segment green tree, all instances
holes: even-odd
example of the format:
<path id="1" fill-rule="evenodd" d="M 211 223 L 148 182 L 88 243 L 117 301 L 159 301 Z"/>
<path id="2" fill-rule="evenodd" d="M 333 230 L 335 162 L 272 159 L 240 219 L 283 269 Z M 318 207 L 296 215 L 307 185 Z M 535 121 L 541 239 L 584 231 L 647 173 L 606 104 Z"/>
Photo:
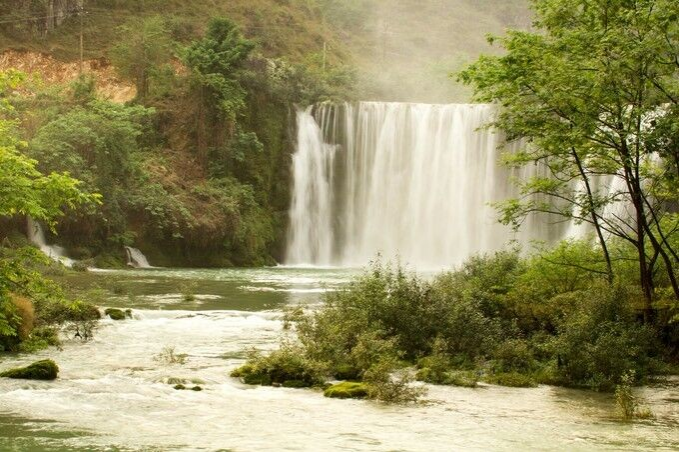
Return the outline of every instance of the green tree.
<path id="1" fill-rule="evenodd" d="M 666 158 L 657 158 L 651 143 L 658 143 L 658 117 L 669 120 L 668 105 L 675 105 L 679 95 L 679 20 L 679 3 L 671 0 L 533 0 L 538 32 L 511 31 L 499 41 L 507 52 L 501 57 L 483 56 L 460 75 L 462 80 L 475 86 L 477 100 L 497 103 L 502 107 L 494 126 L 507 132 L 510 140 L 524 139 L 526 144 L 521 151 L 508 156 L 507 163 L 517 167 L 536 164 L 544 170 L 541 175 L 520 181 L 521 198 L 509 200 L 501 206 L 503 221 L 517 225 L 532 212 L 545 212 L 592 225 L 598 236 L 611 280 L 613 273 L 607 242 L 611 236 L 623 238 L 637 250 L 640 283 L 646 300 L 646 312 L 650 315 L 654 288 L 653 273 L 661 261 L 678 299 L 679 289 L 674 270 L 678 258 L 662 226 L 668 205 L 652 193 L 667 177 L 671 165 Z M 629 205 L 628 211 L 619 207 Z"/>
<path id="2" fill-rule="evenodd" d="M 195 42 L 184 50 L 182 59 L 191 72 L 191 82 L 196 89 L 199 100 L 199 109 L 196 116 L 196 126 L 198 146 L 202 161 L 206 165 L 207 155 L 206 133 L 205 128 L 208 119 L 226 120 L 229 131 L 234 132 L 237 117 L 245 107 L 247 93 L 241 84 L 240 79 L 246 62 L 254 46 L 253 42 L 245 39 L 235 23 L 225 18 L 215 18 L 209 24 L 205 37 Z"/>
<path id="3" fill-rule="evenodd" d="M 111 58 L 118 71 L 123 77 L 134 81 L 137 89 L 137 98 L 143 102 L 149 94 L 152 81 L 159 81 L 168 70 L 169 61 L 172 57 L 173 43 L 165 21 L 159 16 L 143 18 L 134 18 L 119 28 L 120 34 L 120 42 L 111 49 Z"/>
<path id="4" fill-rule="evenodd" d="M 81 182 L 71 177 L 66 173 L 52 173 L 44 176 L 36 167 L 37 162 L 27 157 L 19 150 L 27 145 L 17 139 L 16 121 L 9 119 L 13 109 L 7 99 L 7 93 L 18 86 L 25 77 L 16 71 L 0 72 L 0 217 L 12 217 L 16 215 L 25 215 L 44 221 L 53 226 L 56 219 L 64 214 L 64 209 L 98 201 L 98 195 L 83 193 L 80 189 Z"/>

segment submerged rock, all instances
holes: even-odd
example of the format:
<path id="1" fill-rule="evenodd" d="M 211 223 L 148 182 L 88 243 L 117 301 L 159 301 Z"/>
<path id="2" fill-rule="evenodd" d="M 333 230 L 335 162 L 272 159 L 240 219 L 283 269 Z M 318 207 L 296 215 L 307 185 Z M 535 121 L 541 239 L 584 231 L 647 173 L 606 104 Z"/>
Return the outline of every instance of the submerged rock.
<path id="1" fill-rule="evenodd" d="M 0 377 L 19 379 L 42 380 L 53 380 L 57 378 L 59 370 L 57 364 L 53 361 L 48 359 L 35 362 L 26 367 L 13 369 L 0 373 Z"/>
<path id="2" fill-rule="evenodd" d="M 124 320 L 128 317 L 125 311 L 115 308 L 108 308 L 103 312 L 113 320 Z M 131 315 L 131 310 L 130 312 L 130 317 Z"/>
<path id="3" fill-rule="evenodd" d="M 182 384 L 178 384 L 174 386 L 175 391 L 176 390 L 190 390 L 198 392 L 203 390 L 203 388 L 199 386 L 196 386 L 189 388 Z"/>
<path id="4" fill-rule="evenodd" d="M 347 399 L 351 398 L 356 399 L 365 399 L 368 395 L 368 386 L 364 383 L 348 381 L 329 386 L 324 392 L 324 396 L 331 398 Z"/>

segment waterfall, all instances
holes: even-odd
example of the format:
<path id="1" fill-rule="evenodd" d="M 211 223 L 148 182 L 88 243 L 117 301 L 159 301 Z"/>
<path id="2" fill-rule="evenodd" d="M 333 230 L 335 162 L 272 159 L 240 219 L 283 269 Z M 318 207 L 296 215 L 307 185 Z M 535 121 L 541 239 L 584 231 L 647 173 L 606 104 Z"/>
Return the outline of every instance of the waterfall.
<path id="1" fill-rule="evenodd" d="M 148 261 L 146 257 L 139 249 L 127 246 L 125 248 L 127 256 L 127 265 L 132 267 L 139 268 L 152 268 Z"/>
<path id="2" fill-rule="evenodd" d="M 386 259 L 399 259 L 418 268 L 439 268 L 457 265 L 473 254 L 498 250 L 513 240 L 526 246 L 531 240 L 552 241 L 563 237 L 569 225 L 548 225 L 544 218 L 529 217 L 517 234 L 497 222 L 498 215 L 491 204 L 517 195 L 511 177 L 526 177 L 538 168 L 509 170 L 498 164 L 503 142 L 501 135 L 480 128 L 492 120 L 496 110 L 490 105 L 438 105 L 362 102 L 357 104 L 324 104 L 298 112 L 298 147 L 293 159 L 293 189 L 286 265 L 346 266 L 363 265 L 380 254 Z"/>
<path id="3" fill-rule="evenodd" d="M 44 231 L 41 224 L 29 217 L 27 218 L 27 234 L 29 241 L 41 250 L 46 255 L 50 258 L 68 267 L 72 267 L 76 261 L 67 257 L 63 248 L 57 245 L 49 245 L 46 240 Z"/>

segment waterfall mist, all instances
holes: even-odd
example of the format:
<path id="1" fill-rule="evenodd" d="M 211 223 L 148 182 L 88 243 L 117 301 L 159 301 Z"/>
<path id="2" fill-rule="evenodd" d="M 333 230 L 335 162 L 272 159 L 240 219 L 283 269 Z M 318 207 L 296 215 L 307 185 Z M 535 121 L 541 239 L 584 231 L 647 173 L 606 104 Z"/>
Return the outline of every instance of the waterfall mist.
<path id="1" fill-rule="evenodd" d="M 517 234 L 497 222 L 498 214 L 490 204 L 516 195 L 510 178 L 528 175 L 509 171 L 498 164 L 503 141 L 500 135 L 480 128 L 491 120 L 496 111 L 492 106 L 459 104 L 443 105 L 363 102 L 357 104 L 321 105 L 298 112 L 298 148 L 293 160 L 294 184 L 286 265 L 350 266 L 363 265 L 380 254 L 387 259 L 399 259 L 418 268 L 439 268 L 457 265 L 473 254 L 498 250 L 513 240 L 525 245 L 531 240 L 554 240 L 562 236 L 569 225 L 549 225 L 544 218 L 529 218 Z"/>

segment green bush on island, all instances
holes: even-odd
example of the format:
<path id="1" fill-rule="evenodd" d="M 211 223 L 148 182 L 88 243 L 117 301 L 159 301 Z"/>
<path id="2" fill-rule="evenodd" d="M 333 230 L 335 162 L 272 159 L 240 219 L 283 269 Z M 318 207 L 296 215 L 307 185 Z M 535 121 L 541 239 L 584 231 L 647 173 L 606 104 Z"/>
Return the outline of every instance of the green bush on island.
<path id="1" fill-rule="evenodd" d="M 611 391 L 630 372 L 634 384 L 642 382 L 649 376 L 663 372 L 675 358 L 670 352 L 676 345 L 677 325 L 670 322 L 652 325 L 641 321 L 639 293 L 633 279 L 620 277 L 612 284 L 583 266 L 567 266 L 560 279 L 552 278 L 559 266 L 551 263 L 570 259 L 573 263 L 590 258 L 596 245 L 586 241 L 569 241 L 527 257 L 521 257 L 518 251 L 507 251 L 472 258 L 458 270 L 443 273 L 428 281 L 402 268 L 376 263 L 340 291 L 326 294 L 324 304 L 306 311 L 296 310 L 287 315 L 288 330 L 295 333 L 297 341 L 267 355 L 255 355 L 232 374 L 251 384 L 277 385 L 289 380 L 301 380 L 315 386 L 333 378 L 364 383 L 368 389 L 367 398 L 400 403 L 415 400 L 422 395 L 421 387 L 413 384 L 408 367 L 416 367 L 416 379 L 427 383 L 475 387 L 479 378 L 488 383 L 514 387 L 533 387 L 540 383 Z M 632 265 L 622 260 L 617 264 L 620 275 L 634 275 L 623 266 Z M 671 318 L 659 311 L 658 320 Z M 542 282 L 553 279 L 555 283 L 547 287 Z"/>
<path id="2" fill-rule="evenodd" d="M 0 373 L 0 377 L 16 379 L 45 380 L 53 380 L 57 378 L 59 370 L 58 365 L 53 361 L 48 359 L 35 362 L 25 367 L 12 369 Z"/>
<path id="3" fill-rule="evenodd" d="M 245 384 L 266 386 L 279 385 L 289 387 L 311 387 L 321 385 L 324 381 L 324 369 L 318 364 L 306 359 L 298 349 L 288 346 L 284 346 L 268 355 L 263 355 L 253 352 L 250 356 L 247 363 L 231 372 L 232 377 L 240 378 Z"/>

